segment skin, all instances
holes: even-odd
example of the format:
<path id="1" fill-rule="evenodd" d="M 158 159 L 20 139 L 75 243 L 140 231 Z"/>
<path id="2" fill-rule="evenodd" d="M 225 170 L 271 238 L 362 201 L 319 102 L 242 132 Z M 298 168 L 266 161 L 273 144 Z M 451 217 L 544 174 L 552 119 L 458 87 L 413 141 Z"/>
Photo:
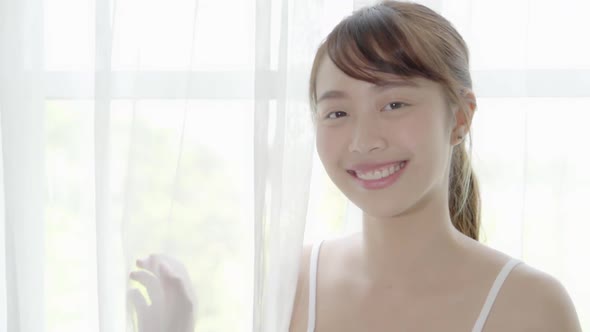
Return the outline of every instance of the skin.
<path id="1" fill-rule="evenodd" d="M 149 302 L 137 288 L 129 289 L 127 295 L 128 302 L 135 313 L 135 325 L 136 331 L 143 332 L 191 332 L 195 329 L 197 300 L 190 277 L 184 265 L 170 256 L 159 254 L 153 254 L 142 259 L 138 259 L 136 264 L 139 269 L 130 273 L 129 278 L 144 286 L 149 298 Z"/>
<path id="2" fill-rule="evenodd" d="M 448 105 L 442 88 L 439 84 L 423 78 L 411 79 L 412 85 L 380 86 L 351 78 L 341 71 L 326 56 L 320 65 L 317 78 L 317 112 L 315 121 L 318 153 L 327 173 L 339 189 L 363 211 L 362 232 L 324 242 L 320 251 L 316 311 L 316 332 L 333 331 L 468 331 L 472 329 L 491 286 L 501 268 L 511 258 L 463 235 L 452 226 L 448 205 L 449 170 L 453 148 L 462 142 L 457 136 L 465 136 L 476 107 L 475 97 L 471 91 L 463 95 L 470 107 L 462 113 L 457 106 Z M 564 288 L 556 279 L 525 264 L 519 264 L 508 276 L 489 315 L 483 331 L 582 331 L 571 300 Z M 376 163 L 401 160 L 409 161 L 400 178 L 388 188 L 373 190 L 362 188 L 347 171 L 358 162 Z M 307 331 L 310 246 L 305 246 L 301 258 L 300 271 L 290 327 L 291 332 Z M 392 75 L 390 80 L 397 81 L 401 78 Z"/>
<path id="3" fill-rule="evenodd" d="M 345 195 L 363 210 L 362 233 L 325 241 L 320 252 L 318 275 L 315 332 L 402 331 L 470 331 L 498 272 L 510 258 L 463 235 L 452 226 L 447 203 L 448 173 L 452 148 L 461 142 L 458 136 L 465 136 L 475 109 L 475 96 L 470 92 L 464 95 L 471 108 L 464 114 L 455 106 L 448 106 L 440 85 L 425 79 L 414 79 L 411 86 L 396 85 L 381 87 L 348 77 L 326 58 L 320 66 L 316 92 L 320 97 L 331 91 L 319 104 L 316 121 L 317 150 L 329 176 Z M 576 332 L 581 330 L 572 301 L 563 287 L 555 278 L 521 263 L 511 273 L 504 284 L 489 315 L 484 331 Z M 136 262 L 139 270 L 131 273 L 129 278 L 144 285 L 151 303 L 136 289 L 129 290 L 128 299 L 136 314 L 138 332 L 194 332 L 197 302 L 190 278 L 183 264 L 166 255 L 152 255 Z M 410 160 L 400 179 L 390 187 L 379 190 L 367 190 L 356 184 L 347 170 L 359 162 L 380 162 L 392 160 Z M 311 247 L 305 246 L 302 253 L 296 293 L 290 325 L 290 332 L 306 331 L 309 284 L 308 278 Z M 391 81 L 399 81 L 398 77 L 391 76 Z"/>

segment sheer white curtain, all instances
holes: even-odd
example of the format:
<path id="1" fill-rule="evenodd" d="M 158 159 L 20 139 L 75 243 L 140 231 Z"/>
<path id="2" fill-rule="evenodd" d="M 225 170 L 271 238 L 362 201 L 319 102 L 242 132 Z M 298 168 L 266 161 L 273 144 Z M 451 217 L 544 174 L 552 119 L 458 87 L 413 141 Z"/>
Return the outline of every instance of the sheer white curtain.
<path id="1" fill-rule="evenodd" d="M 42 258 L 44 246 L 44 214 L 45 190 L 43 172 L 44 148 L 43 80 L 42 1 L 33 0 L 18 2 L 0 1 L 0 86 L 0 112 L 2 151 L 2 174 L 0 178 L 2 186 L 0 218 L 1 249 L 0 264 L 0 330 L 17 331 L 28 331 L 43 330 L 43 320 L 44 285 L 42 277 L 45 266 Z"/>
<path id="2" fill-rule="evenodd" d="M 2 155 L 0 181 L 0 331 L 128 331 L 133 316 L 126 312 L 125 288 L 139 286 L 126 280 L 136 258 L 155 252 L 166 252 L 187 264 L 199 298 L 196 331 L 287 331 L 302 243 L 359 229 L 359 214 L 328 181 L 313 149 L 313 135 L 306 98 L 307 79 L 315 48 L 336 23 L 355 8 L 375 1 L 224 0 L 110 1 L 76 0 L 0 0 L 0 138 Z M 589 251 L 587 214 L 583 211 L 585 198 L 590 197 L 589 158 L 587 151 L 590 96 L 590 49 L 578 39 L 590 26 L 584 16 L 590 9 L 584 1 L 567 0 L 557 8 L 549 1 L 512 1 L 421 0 L 450 19 L 465 37 L 471 49 L 473 78 L 480 105 L 473 129 L 476 169 L 482 182 L 484 210 L 484 241 L 557 276 L 571 292 L 584 327 L 590 327 L 590 291 L 583 253 Z"/>
<path id="3" fill-rule="evenodd" d="M 284 325 L 290 310 L 284 279 L 291 280 L 296 268 L 291 262 L 302 242 L 312 149 L 312 135 L 306 99 L 306 78 L 313 52 L 324 32 L 320 16 L 331 8 L 318 1 L 231 1 L 185 0 L 145 2 L 132 0 L 100 1 L 70 1 L 66 0 L 0 1 L 1 84 L 2 200 L 0 275 L 0 331 L 129 331 L 133 316 L 126 311 L 125 288 L 141 286 L 128 282 L 128 272 L 134 268 L 135 259 L 156 252 L 168 253 L 186 264 L 198 292 L 197 331 L 274 330 Z"/>

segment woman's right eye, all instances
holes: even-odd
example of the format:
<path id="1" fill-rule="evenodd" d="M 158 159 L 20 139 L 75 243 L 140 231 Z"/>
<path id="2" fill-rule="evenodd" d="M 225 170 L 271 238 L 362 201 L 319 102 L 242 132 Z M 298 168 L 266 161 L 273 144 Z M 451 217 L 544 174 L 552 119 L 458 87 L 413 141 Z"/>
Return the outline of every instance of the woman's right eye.
<path id="1" fill-rule="evenodd" d="M 331 119 L 336 119 L 341 117 L 346 116 L 346 112 L 340 111 L 335 111 L 328 114 L 327 114 L 326 118 Z"/>

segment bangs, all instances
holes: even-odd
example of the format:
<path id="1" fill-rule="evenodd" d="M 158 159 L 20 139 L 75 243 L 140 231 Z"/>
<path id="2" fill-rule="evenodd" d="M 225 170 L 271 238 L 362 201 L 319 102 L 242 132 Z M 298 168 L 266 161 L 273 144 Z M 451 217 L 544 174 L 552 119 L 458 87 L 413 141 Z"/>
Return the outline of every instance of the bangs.
<path id="1" fill-rule="evenodd" d="M 403 24 L 404 17 L 392 8 L 385 5 L 378 5 L 373 7 L 365 8 L 348 17 L 339 24 L 326 39 L 325 44 L 327 54 L 337 67 L 350 77 L 376 84 L 383 84 L 392 79 L 392 74 L 403 78 L 422 77 L 438 82 L 443 81 L 443 77 L 432 68 L 424 57 L 426 50 L 420 45 L 416 45 L 419 39 L 408 30 L 407 25 Z"/>

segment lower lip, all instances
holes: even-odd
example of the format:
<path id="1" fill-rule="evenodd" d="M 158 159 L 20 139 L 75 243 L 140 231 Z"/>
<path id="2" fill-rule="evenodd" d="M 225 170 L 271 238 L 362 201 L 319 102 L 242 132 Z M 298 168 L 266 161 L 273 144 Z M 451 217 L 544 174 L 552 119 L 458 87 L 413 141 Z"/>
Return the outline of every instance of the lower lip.
<path id="1" fill-rule="evenodd" d="M 408 161 L 405 161 L 405 164 L 403 168 L 392 174 L 387 177 L 381 179 L 375 180 L 365 180 L 360 178 L 355 175 L 352 175 L 359 184 L 366 189 L 375 190 L 384 188 L 389 186 L 396 182 L 408 165 Z"/>

